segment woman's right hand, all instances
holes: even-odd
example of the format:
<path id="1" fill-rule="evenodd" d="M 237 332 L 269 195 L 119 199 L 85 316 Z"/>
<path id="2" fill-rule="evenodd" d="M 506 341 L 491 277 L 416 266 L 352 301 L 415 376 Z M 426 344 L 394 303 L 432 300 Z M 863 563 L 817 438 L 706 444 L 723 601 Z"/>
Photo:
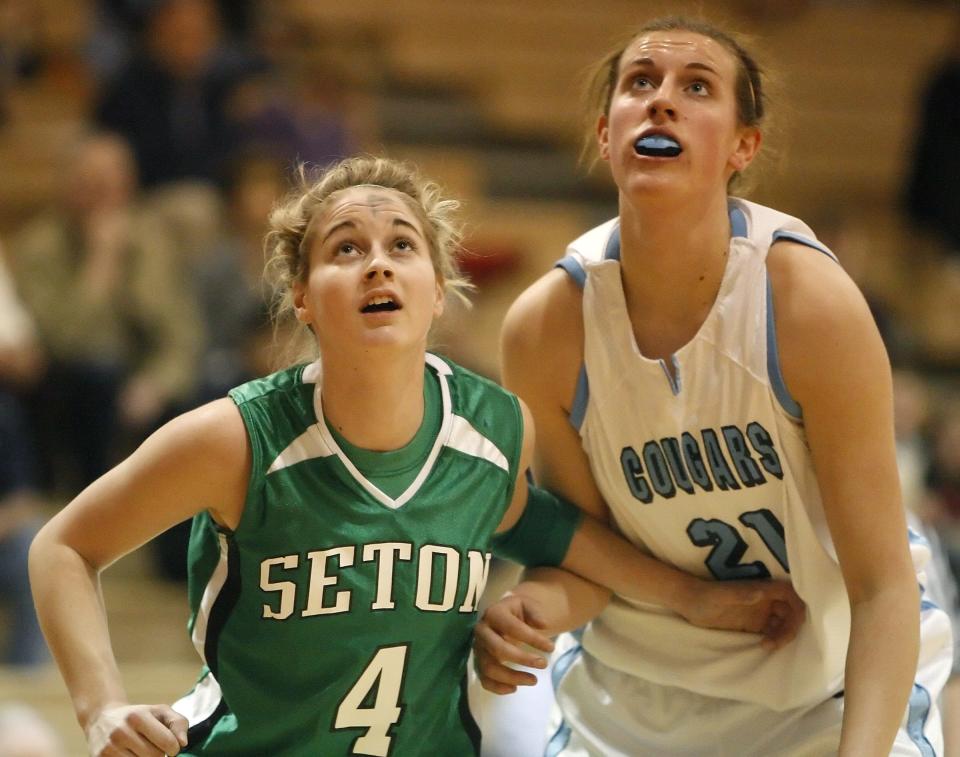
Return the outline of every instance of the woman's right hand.
<path id="1" fill-rule="evenodd" d="M 495 694 L 509 694 L 515 692 L 518 686 L 536 685 L 537 680 L 535 676 L 514 666 L 545 669 L 548 663 L 547 657 L 530 649 L 548 654 L 553 651 L 553 641 L 541 632 L 544 624 L 540 619 L 536 604 L 532 599 L 515 594 L 509 594 L 486 609 L 475 628 L 474 641 L 474 656 L 475 668 L 483 688 Z"/>
<path id="2" fill-rule="evenodd" d="M 695 579 L 683 607 L 676 610 L 691 624 L 705 628 L 743 631 L 763 634 L 762 645 L 768 649 L 777 649 L 794 639 L 805 617 L 805 605 L 788 581 L 766 580 L 718 581 Z"/>
<path id="3" fill-rule="evenodd" d="M 95 757 L 107 757 L 135 755 L 139 757 L 159 757 L 178 754 L 187 743 L 188 720 L 168 706 L 169 705 L 122 705 L 104 708 L 85 730 L 91 755 Z"/>

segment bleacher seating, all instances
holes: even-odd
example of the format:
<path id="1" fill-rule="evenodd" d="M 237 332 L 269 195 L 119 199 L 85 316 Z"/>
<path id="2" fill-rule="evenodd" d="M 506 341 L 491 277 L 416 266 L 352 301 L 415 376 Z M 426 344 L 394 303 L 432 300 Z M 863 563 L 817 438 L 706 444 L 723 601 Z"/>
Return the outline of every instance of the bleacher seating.
<path id="1" fill-rule="evenodd" d="M 510 275 L 483 284 L 473 315 L 452 323 L 470 338 L 448 336 L 454 354 L 486 373 L 496 374 L 497 330 L 505 308 L 518 292 L 562 254 L 565 244 L 584 229 L 615 212 L 615 198 L 607 180 L 586 176 L 575 167 L 581 134 L 580 87 L 584 69 L 646 17 L 666 10 L 662 2 L 625 0 L 558 3 L 553 0 L 350 0 L 344 3 L 288 0 L 289 12 L 335 51 L 339 32 L 356 44 L 342 51 L 348 62 L 357 59 L 380 121 L 380 137 L 365 148 L 411 160 L 463 201 L 470 248 L 523 251 Z M 812 3 L 776 22 L 742 17 L 736 0 L 712 3 L 710 10 L 753 36 L 761 59 L 775 73 L 773 146 L 779 155 L 758 179 L 754 198 L 813 220 L 846 203 L 855 209 L 877 251 L 873 285 L 905 313 L 926 317 L 915 287 L 902 285 L 909 239 L 897 217 L 896 201 L 909 155 L 925 74 L 944 48 L 952 10 L 946 4 L 881 1 L 870 3 Z M 78 65 L 85 24 L 93 2 L 41 1 L 50 66 L 39 79 L 26 82 L 12 94 L 9 120 L 0 129 L 0 237 L 8 233 L 58 191 L 57 161 L 70 137 L 83 128 L 93 89 Z M 141 558 L 128 558 L 127 567 L 107 573 L 105 586 L 114 641 L 132 697 L 149 701 L 171 700 L 189 687 L 198 665 L 185 633 L 186 607 L 181 588 L 156 581 Z M 84 750 L 60 679 L 52 670 L 28 676 L 0 670 L 0 701 L 18 699 L 35 705 L 59 728 L 74 755 Z"/>

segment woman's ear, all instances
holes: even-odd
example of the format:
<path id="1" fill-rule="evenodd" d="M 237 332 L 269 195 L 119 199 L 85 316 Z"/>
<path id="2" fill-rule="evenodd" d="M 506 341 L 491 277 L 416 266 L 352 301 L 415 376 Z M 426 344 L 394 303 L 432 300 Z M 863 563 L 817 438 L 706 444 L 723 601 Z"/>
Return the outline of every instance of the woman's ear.
<path id="1" fill-rule="evenodd" d="M 760 130 L 755 127 L 745 127 L 739 130 L 738 138 L 729 162 L 735 172 L 742 172 L 748 167 L 758 152 L 762 142 L 762 135 Z"/>
<path id="2" fill-rule="evenodd" d="M 309 299 L 305 283 L 297 278 L 292 284 L 291 288 L 293 297 L 292 298 L 294 313 L 297 320 L 305 324 L 310 324 L 312 320 L 309 308 Z"/>
<path id="3" fill-rule="evenodd" d="M 606 115 L 601 115 L 598 120 L 596 129 L 597 133 L 598 152 L 601 159 L 605 161 L 609 160 L 610 153 L 609 146 L 609 139 L 608 120 Z"/>

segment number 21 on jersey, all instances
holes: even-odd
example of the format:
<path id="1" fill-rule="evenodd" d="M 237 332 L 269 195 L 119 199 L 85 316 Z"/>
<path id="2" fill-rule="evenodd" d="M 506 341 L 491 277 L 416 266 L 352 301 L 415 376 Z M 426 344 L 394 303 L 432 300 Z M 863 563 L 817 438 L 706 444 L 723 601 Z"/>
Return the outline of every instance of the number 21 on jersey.
<path id="1" fill-rule="evenodd" d="M 712 548 L 704 561 L 714 578 L 722 580 L 770 578 L 771 572 L 762 561 L 740 562 L 749 547 L 735 526 L 717 519 L 696 518 L 687 526 L 687 534 L 694 545 Z M 742 513 L 738 519 L 742 525 L 758 534 L 770 553 L 788 574 L 789 570 L 783 525 L 768 508 Z"/>

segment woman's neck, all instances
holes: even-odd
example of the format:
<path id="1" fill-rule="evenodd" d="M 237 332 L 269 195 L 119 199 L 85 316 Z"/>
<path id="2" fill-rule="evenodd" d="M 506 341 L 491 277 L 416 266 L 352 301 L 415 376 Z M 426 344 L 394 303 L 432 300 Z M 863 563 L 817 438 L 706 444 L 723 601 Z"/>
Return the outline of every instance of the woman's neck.
<path id="1" fill-rule="evenodd" d="M 399 449 L 411 441 L 422 423 L 424 412 L 424 353 L 416 350 L 413 354 L 388 357 L 372 354 L 364 361 L 323 361 L 322 401 L 325 420 L 353 445 L 367 450 L 384 451 Z"/>
<path id="2" fill-rule="evenodd" d="M 708 315 L 717 296 L 725 272 L 729 246 L 730 230 L 726 195 L 704 203 L 632 205 L 620 198 L 621 273 L 626 301 L 638 346 L 647 357 L 661 357 L 674 352 L 693 337 Z"/>
<path id="3" fill-rule="evenodd" d="M 675 301 L 678 296 L 694 301 L 700 300 L 698 293 L 705 289 L 715 291 L 723 275 L 730 236 L 727 200 L 725 195 L 703 204 L 634 206 L 621 199 L 620 215 L 621 261 L 625 281 L 653 298 Z"/>

